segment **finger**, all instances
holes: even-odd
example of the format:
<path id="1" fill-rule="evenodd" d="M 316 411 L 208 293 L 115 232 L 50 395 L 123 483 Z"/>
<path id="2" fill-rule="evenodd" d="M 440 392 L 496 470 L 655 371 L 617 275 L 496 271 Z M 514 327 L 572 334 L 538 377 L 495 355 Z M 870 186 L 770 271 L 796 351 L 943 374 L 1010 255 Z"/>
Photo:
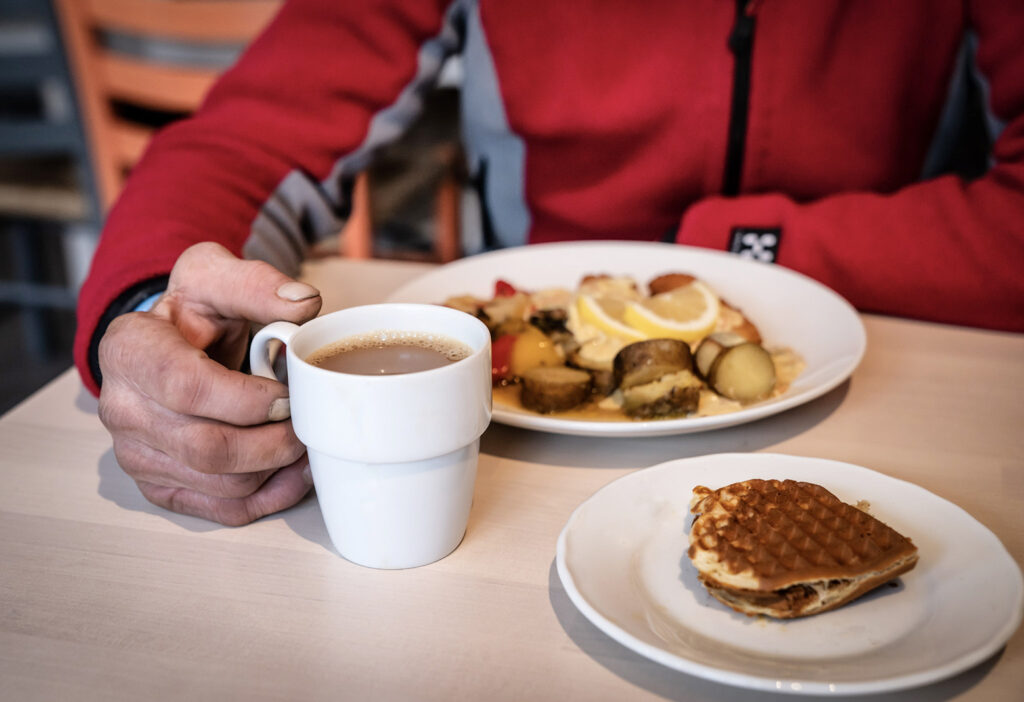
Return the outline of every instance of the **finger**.
<path id="1" fill-rule="evenodd" d="M 239 498 L 220 498 L 185 488 L 170 487 L 144 482 L 137 483 L 143 495 L 152 503 L 169 510 L 214 521 L 229 526 L 242 526 L 262 517 L 292 507 L 307 494 L 312 484 L 308 476 L 307 463 L 305 458 L 274 473 L 259 490 L 248 496 Z"/>
<path id="2" fill-rule="evenodd" d="M 116 439 L 130 439 L 146 445 L 195 471 L 211 474 L 232 473 L 251 473 L 290 464 L 304 453 L 305 448 L 296 436 L 290 422 L 274 422 L 251 426 L 238 426 L 210 419 L 180 414 L 138 395 L 123 393 L 124 397 L 108 401 L 101 395 L 101 419 Z"/>
<path id="3" fill-rule="evenodd" d="M 319 291 L 311 286 L 294 280 L 265 262 L 240 260 L 222 246 L 211 241 L 192 246 L 182 253 L 174 267 L 165 297 L 182 299 L 187 304 L 203 307 L 222 317 L 230 319 L 245 319 L 263 324 L 278 320 L 285 320 L 300 324 L 316 316 L 322 303 Z"/>
<path id="4" fill-rule="evenodd" d="M 113 443 L 114 453 L 120 467 L 135 481 L 172 488 L 187 488 L 213 497 L 228 498 L 242 498 L 254 493 L 276 472 L 276 468 L 249 473 L 209 474 L 196 471 L 186 465 L 134 438 L 116 437 Z"/>
<path id="5" fill-rule="evenodd" d="M 184 422 L 178 431 L 165 433 L 159 436 L 160 443 L 151 445 L 199 472 L 214 474 L 235 473 L 248 473 L 289 464 L 296 460 L 305 452 L 305 448 L 295 436 L 290 422 L 273 423 L 250 427 L 238 427 L 208 420 Z"/>
<path id="6" fill-rule="evenodd" d="M 145 414 L 153 409 L 133 401 L 132 395 L 140 395 L 175 413 L 217 420 L 231 425 L 246 426 L 283 419 L 289 416 L 288 388 L 275 380 L 233 371 L 211 359 L 202 351 L 189 344 L 169 321 L 144 313 L 133 313 L 115 318 L 100 343 L 99 356 L 104 382 L 100 398 L 103 411 Z M 112 419 L 113 426 L 136 426 L 143 420 L 124 417 L 119 420 Z"/>

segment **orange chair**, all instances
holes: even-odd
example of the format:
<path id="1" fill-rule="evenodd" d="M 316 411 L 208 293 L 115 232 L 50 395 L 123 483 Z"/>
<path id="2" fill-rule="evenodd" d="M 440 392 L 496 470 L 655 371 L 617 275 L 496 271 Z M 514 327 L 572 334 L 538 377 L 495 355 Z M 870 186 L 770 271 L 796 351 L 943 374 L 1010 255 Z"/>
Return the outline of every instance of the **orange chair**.
<path id="1" fill-rule="evenodd" d="M 195 65 L 194 59 L 185 63 L 168 60 L 168 52 L 125 51 L 125 41 L 130 48 L 175 45 L 201 52 L 203 47 L 235 46 L 240 51 L 272 18 L 284 0 L 55 0 L 83 111 L 101 204 L 108 209 L 116 198 L 131 167 L 138 161 L 154 131 L 153 114 L 163 116 L 166 120 L 193 112 L 227 64 Z M 361 259 L 374 256 L 373 233 L 368 177 L 362 173 L 356 184 L 352 214 L 341 235 L 341 253 Z M 458 222 L 452 199 L 458 195 L 447 185 L 439 193 L 439 231 L 434 260 L 450 260 L 458 256 Z M 147 121 L 133 121 L 132 114 L 145 116 Z"/>
<path id="2" fill-rule="evenodd" d="M 89 139 L 100 198 L 106 208 L 117 198 L 129 169 L 138 161 L 156 127 L 150 122 L 133 120 L 126 108 L 139 110 L 135 114 L 179 116 L 194 112 L 225 65 L 184 65 L 145 51 L 145 47 L 159 46 L 161 42 L 183 46 L 243 46 L 270 20 L 282 3 L 278 0 L 55 0 Z M 116 37 L 143 48 L 133 52 L 117 48 Z"/>

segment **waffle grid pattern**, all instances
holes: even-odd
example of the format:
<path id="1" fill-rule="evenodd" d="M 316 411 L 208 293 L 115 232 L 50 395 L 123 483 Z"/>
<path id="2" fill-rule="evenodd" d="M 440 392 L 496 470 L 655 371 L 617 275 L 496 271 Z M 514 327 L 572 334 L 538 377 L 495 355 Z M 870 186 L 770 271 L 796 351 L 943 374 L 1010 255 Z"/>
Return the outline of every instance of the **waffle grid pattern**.
<path id="1" fill-rule="evenodd" d="M 751 570 L 758 579 L 775 581 L 797 571 L 804 576 L 810 571 L 827 571 L 830 577 L 843 577 L 849 572 L 861 572 L 872 569 L 902 549 L 905 539 L 886 525 L 857 508 L 843 502 L 821 486 L 789 480 L 750 480 L 713 491 L 697 488 L 703 496 L 691 510 L 699 515 L 692 528 L 699 548 L 714 553 L 725 569 L 736 575 Z"/>

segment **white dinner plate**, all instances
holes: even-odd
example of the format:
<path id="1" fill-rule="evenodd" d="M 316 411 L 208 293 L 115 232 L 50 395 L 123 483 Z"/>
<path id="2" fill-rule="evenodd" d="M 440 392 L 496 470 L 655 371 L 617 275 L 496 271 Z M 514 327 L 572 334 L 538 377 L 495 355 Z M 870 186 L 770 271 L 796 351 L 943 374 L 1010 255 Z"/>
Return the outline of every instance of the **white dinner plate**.
<path id="1" fill-rule="evenodd" d="M 673 461 L 629 474 L 607 485 L 575 510 L 557 541 L 557 571 L 570 598 L 582 614 L 613 639 L 637 653 L 673 669 L 726 684 L 762 690 L 810 694 L 865 694 L 918 686 L 956 674 L 988 658 L 1002 647 L 1021 623 L 1024 594 L 1020 569 L 995 535 L 959 507 L 915 485 L 858 466 L 834 461 L 772 454 L 721 454 Z M 867 500 L 871 514 L 912 539 L 919 550 L 918 566 L 898 579 L 896 587 L 886 585 L 839 609 L 806 618 L 786 621 L 740 615 L 713 599 L 698 581 L 686 552 L 691 516 L 687 511 L 693 486 L 700 484 L 714 489 L 749 478 L 797 479 L 821 484 L 849 504 Z"/>
<path id="2" fill-rule="evenodd" d="M 576 242 L 526 246 L 487 253 L 458 260 L 410 281 L 392 294 L 388 301 L 439 303 L 452 296 L 466 294 L 491 298 L 496 280 L 503 279 L 520 288 L 534 290 L 550 287 L 575 288 L 583 275 L 597 273 L 634 276 L 641 284 L 665 272 L 690 272 L 710 284 L 728 303 L 741 309 L 758 326 L 767 346 L 787 346 L 801 355 L 807 366 L 784 394 L 733 413 L 705 417 L 613 422 L 566 419 L 534 413 L 524 409 L 496 403 L 492 418 L 504 424 L 549 432 L 589 436 L 656 436 L 704 431 L 750 422 L 808 402 L 833 389 L 851 375 L 865 353 L 866 339 L 863 325 L 854 309 L 836 293 L 812 279 L 782 267 L 753 261 L 731 254 L 671 244 L 639 242 Z"/>

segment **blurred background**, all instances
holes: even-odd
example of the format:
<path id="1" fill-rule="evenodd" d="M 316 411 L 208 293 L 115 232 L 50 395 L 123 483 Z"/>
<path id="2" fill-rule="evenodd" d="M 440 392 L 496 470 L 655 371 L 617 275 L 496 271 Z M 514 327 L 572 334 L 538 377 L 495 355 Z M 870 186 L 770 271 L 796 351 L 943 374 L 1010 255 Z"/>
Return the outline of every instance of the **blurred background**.
<path id="1" fill-rule="evenodd" d="M 0 0 L 0 414 L 71 366 L 77 292 L 86 275 L 105 214 L 154 132 L 195 110 L 215 78 L 235 61 L 248 42 L 273 18 L 282 0 Z M 472 203 L 458 140 L 458 65 L 447 66 L 440 86 L 428 96 L 423 117 L 401 141 L 376 154 L 371 168 L 356 181 L 354 210 L 346 228 L 311 254 L 446 261 L 459 256 L 459 223 Z"/>

